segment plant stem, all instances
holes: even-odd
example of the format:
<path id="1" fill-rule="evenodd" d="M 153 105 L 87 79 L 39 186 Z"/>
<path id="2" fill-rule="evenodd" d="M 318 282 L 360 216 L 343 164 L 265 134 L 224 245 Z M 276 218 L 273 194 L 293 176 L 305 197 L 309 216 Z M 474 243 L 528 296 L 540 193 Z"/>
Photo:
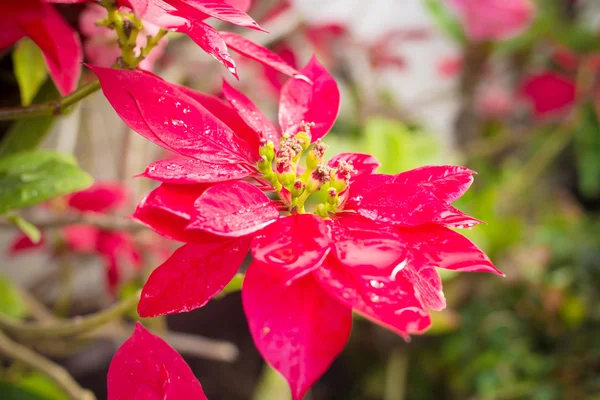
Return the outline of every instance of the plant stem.
<path id="1" fill-rule="evenodd" d="M 106 215 L 97 215 L 90 213 L 89 214 L 73 215 L 49 219 L 43 219 L 30 221 L 32 224 L 41 229 L 52 229 L 75 224 L 82 224 L 91 225 L 100 229 L 110 231 L 123 231 L 134 232 L 146 229 L 144 226 L 134 221 L 121 217 Z M 0 230 L 5 229 L 14 229 L 14 225 L 10 223 L 4 223 L 0 222 Z"/>
<path id="2" fill-rule="evenodd" d="M 120 317 L 136 307 L 140 297 L 140 291 L 134 295 L 121 301 L 106 309 L 90 315 L 77 317 L 68 320 L 49 323 L 33 322 L 25 322 L 0 314 L 0 328 L 6 331 L 23 338 L 62 338 L 80 335 L 96 329 L 111 321 Z"/>
<path id="3" fill-rule="evenodd" d="M 9 120 L 33 118 L 44 116 L 57 116 L 65 113 L 68 108 L 93 93 L 100 89 L 100 84 L 97 79 L 79 88 L 70 94 L 60 99 L 40 104 L 36 104 L 24 107 L 16 107 L 0 108 L 0 120 Z"/>
<path id="4" fill-rule="evenodd" d="M 81 387 L 69 374 L 64 368 L 56 364 L 26 347 L 12 340 L 0 330 L 0 353 L 7 357 L 20 362 L 38 371 L 43 373 L 53 380 L 60 388 L 64 390 L 71 400 L 95 400 L 96 398 L 93 393 Z"/>

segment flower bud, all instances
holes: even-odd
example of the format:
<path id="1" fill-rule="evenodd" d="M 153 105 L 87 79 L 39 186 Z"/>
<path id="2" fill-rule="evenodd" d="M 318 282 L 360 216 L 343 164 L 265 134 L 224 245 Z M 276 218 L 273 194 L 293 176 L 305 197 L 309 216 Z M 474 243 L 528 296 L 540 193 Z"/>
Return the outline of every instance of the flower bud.
<path id="1" fill-rule="evenodd" d="M 302 148 L 302 151 L 304 151 L 310 146 L 311 142 L 311 137 L 310 132 L 304 131 L 300 131 L 294 136 L 295 140 L 299 143 Z"/>
<path id="2" fill-rule="evenodd" d="M 293 198 L 297 198 L 301 196 L 304 192 L 306 187 L 302 180 L 298 179 L 297 179 L 291 189 L 291 195 Z"/>
<path id="3" fill-rule="evenodd" d="M 315 192 L 320 190 L 324 184 L 330 181 L 331 168 L 325 164 L 321 162 L 317 166 L 312 172 L 309 176 L 306 183 L 306 190 L 310 193 Z"/>
<path id="4" fill-rule="evenodd" d="M 327 148 L 326 144 L 322 143 L 319 138 L 315 143 L 315 144 L 311 151 L 308 153 L 306 161 L 307 168 L 310 170 L 314 170 L 323 159 Z"/>
<path id="5" fill-rule="evenodd" d="M 333 187 L 332 187 L 328 189 L 326 201 L 329 205 L 333 206 L 333 208 L 337 208 L 337 207 L 339 200 L 338 194 L 337 190 Z"/>
<path id="6" fill-rule="evenodd" d="M 277 176 L 278 181 L 284 186 L 288 187 L 294 184 L 296 177 L 296 171 L 295 164 L 293 161 L 293 151 L 289 150 L 285 151 L 281 151 L 281 150 L 277 152 L 277 157 L 275 161 L 275 172 Z"/>
<path id="7" fill-rule="evenodd" d="M 325 204 L 318 204 L 315 209 L 314 213 L 319 216 L 323 218 L 328 218 L 329 216 L 329 212 L 328 214 L 327 208 Z"/>
<path id="8" fill-rule="evenodd" d="M 353 167 L 352 163 L 347 161 L 339 160 L 336 164 L 335 168 L 332 170 L 331 179 L 331 186 L 337 189 L 338 193 L 343 192 L 347 188 L 350 181 L 352 175 L 356 173 L 356 169 Z"/>
<path id="9" fill-rule="evenodd" d="M 259 149 L 259 153 L 261 157 L 262 156 L 266 157 L 266 160 L 270 162 L 274 159 L 275 155 L 274 144 L 271 140 L 266 140 L 262 139 L 261 141 L 261 145 Z"/>

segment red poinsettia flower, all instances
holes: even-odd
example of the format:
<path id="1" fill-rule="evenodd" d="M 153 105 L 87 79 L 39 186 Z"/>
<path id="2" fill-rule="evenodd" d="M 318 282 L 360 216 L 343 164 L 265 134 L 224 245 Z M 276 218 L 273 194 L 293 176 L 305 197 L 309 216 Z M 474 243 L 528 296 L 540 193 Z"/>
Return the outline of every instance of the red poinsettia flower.
<path id="1" fill-rule="evenodd" d="M 25 0 L 21 1 L 0 1 L 0 51 L 4 50 L 23 38 L 28 37 L 34 41 L 43 53 L 49 72 L 60 93 L 65 95 L 74 90 L 77 85 L 81 72 L 82 50 L 80 41 L 76 33 L 62 17 L 54 7 L 41 0 Z"/>
<path id="2" fill-rule="evenodd" d="M 63 227 L 61 231 L 61 236 L 69 250 L 75 253 L 86 254 L 95 254 L 101 257 L 106 265 L 107 283 L 110 291 L 114 292 L 119 282 L 124 262 L 137 268 L 140 264 L 140 254 L 128 232 L 102 230 L 94 226 L 85 224 L 77 224 Z M 64 197 L 64 203 L 69 210 L 80 213 L 109 213 L 121 208 L 128 202 L 129 196 L 126 189 L 121 184 L 106 182 L 100 182 L 87 189 Z M 36 244 L 32 243 L 27 237 L 21 234 L 14 241 L 9 248 L 9 255 L 17 255 L 23 252 L 45 246 L 45 239 Z"/>
<path id="3" fill-rule="evenodd" d="M 140 203 L 133 217 L 165 236 L 186 243 L 152 273 L 144 288 L 138 309 L 140 316 L 147 317 L 187 311 L 203 306 L 231 280 L 250 251 L 254 260 L 248 268 L 242 292 L 244 307 L 255 343 L 263 356 L 289 381 L 294 399 L 299 399 L 324 372 L 346 344 L 351 328 L 353 310 L 405 337 L 422 332 L 431 324 L 428 309 L 440 310 L 446 307 L 437 268 L 499 273 L 481 250 L 450 228 L 470 227 L 480 222 L 450 205 L 470 187 L 473 171 L 451 165 L 425 167 L 395 175 L 374 174 L 379 164 L 370 154 L 342 153 L 324 162 L 326 146 L 321 141 L 333 125 L 338 113 L 340 97 L 337 85 L 327 71 L 314 58 L 300 72 L 306 79 L 291 78 L 282 88 L 277 129 L 249 99 L 225 83 L 222 92 L 229 103 L 171 84 L 147 72 L 94 68 L 106 96 L 122 119 L 142 136 L 182 156 L 178 159 L 152 163 L 142 175 L 163 182 Z M 298 165 L 305 154 L 306 166 Z M 310 203 L 321 194 L 317 205 Z"/>
<path id="4" fill-rule="evenodd" d="M 110 365 L 107 378 L 107 400 L 203 400 L 207 399 L 200 384 L 189 367 L 181 356 L 163 340 L 149 332 L 138 322 L 132 335 L 117 351 Z"/>

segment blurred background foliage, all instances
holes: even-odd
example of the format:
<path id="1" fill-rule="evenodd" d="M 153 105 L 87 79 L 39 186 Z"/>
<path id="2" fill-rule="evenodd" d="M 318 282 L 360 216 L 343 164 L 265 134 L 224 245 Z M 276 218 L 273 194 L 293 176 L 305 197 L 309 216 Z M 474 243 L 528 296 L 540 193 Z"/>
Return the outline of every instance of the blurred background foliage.
<path id="1" fill-rule="evenodd" d="M 455 13 L 441 0 L 423 1 L 429 22 L 428 35 L 442 38 L 456 50 L 458 70 L 443 79 L 453 82 L 454 111 L 440 132 L 417 112 L 426 105 L 405 103 L 390 95 L 391 86 L 372 84 L 382 72 L 369 63 L 368 74 L 358 66 L 369 45 L 348 33 L 331 39 L 321 30 L 321 36 L 315 36 L 310 15 L 302 14 L 305 20 L 268 45 L 285 55 L 304 60 L 307 47 L 328 57 L 324 60 L 342 86 L 345 102 L 340 119 L 327 139 L 329 156 L 344 151 L 372 153 L 383 163 L 380 172 L 392 174 L 427 164 L 462 164 L 478 172 L 474 185 L 456 207 L 488 223 L 465 233 L 490 255 L 505 277 L 441 272 L 449 309 L 433 314 L 434 324 L 430 332 L 408 343 L 358 317 L 348 347 L 309 395 L 310 400 L 526 399 L 545 400 L 573 399 L 600 400 L 600 142 L 599 35 L 600 5 L 597 1 L 537 0 L 535 17 L 527 29 L 511 39 L 482 43 L 469 41 Z M 250 341 L 237 292 L 212 302 L 207 308 L 159 322 L 170 328 L 230 341 L 238 345 L 242 355 L 234 364 L 187 358 L 212 400 L 276 400 L 288 398 L 288 389 L 277 374 L 263 364 Z M 1 59 L 3 103 L 14 104 L 20 97 L 24 104 L 55 98 L 56 92 L 40 71 L 39 53 L 26 42 Z M 0 369 L 0 398 L 8 400 L 44 399 L 61 400 L 67 398 L 44 377 L 15 364 Z M 182 61 L 187 40 L 174 37 L 159 71 L 163 76 L 209 91 L 218 86 L 219 73 L 205 66 L 202 82 L 198 82 L 197 62 Z M 55 121 L 47 117 L 2 125 L 1 157 L 35 148 L 43 141 Z M 267 79 L 251 79 L 262 72 L 250 65 L 239 84 L 266 109 L 276 110 L 277 86 Z M 0 313 L 19 319 L 28 318 L 28 307 L 7 274 L 0 279 Z M 112 353 L 109 347 L 104 357 L 89 358 L 98 365 L 75 378 L 93 388 L 102 399 L 106 369 Z M 576 96 L 563 93 L 551 85 L 531 93 L 522 83 L 541 74 L 558 74 Z M 75 169 L 83 187 L 88 177 L 70 160 L 48 155 L 61 171 Z M 258 2 L 249 14 L 266 20 L 279 1 Z M 130 293 L 140 286 L 139 276 L 122 286 L 123 293 Z M 407 76 L 425 66 L 414 64 L 393 73 Z M 0 182 L 24 182 L 3 171 L 0 160 Z M 47 167 L 31 164 L 31 168 L 42 179 Z M 499 101 L 489 89 L 490 84 L 502 89 Z M 57 357 L 66 367 L 74 370 L 67 357 Z M 304 9 L 297 0 L 291 8 L 296 13 Z M 428 38 L 420 38 L 413 46 L 426 46 Z M 430 63 L 442 63 L 431 49 Z M 552 103 L 542 113 L 539 108 L 544 101 Z M 156 157 L 145 154 L 143 165 Z M 240 281 L 235 282 L 230 290 L 238 290 Z M 63 194 L 51 192 L 48 198 Z"/>

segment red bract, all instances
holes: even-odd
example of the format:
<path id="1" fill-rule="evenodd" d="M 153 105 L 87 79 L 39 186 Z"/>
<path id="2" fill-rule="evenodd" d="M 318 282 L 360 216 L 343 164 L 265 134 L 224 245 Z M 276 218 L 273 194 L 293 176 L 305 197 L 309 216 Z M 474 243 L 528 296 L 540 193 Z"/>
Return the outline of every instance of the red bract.
<path id="1" fill-rule="evenodd" d="M 42 51 L 50 74 L 60 93 L 65 95 L 74 90 L 77 85 L 81 71 L 80 64 L 83 58 L 81 44 L 76 33 L 55 9 L 54 7 L 41 0 L 25 0 L 21 1 L 0 1 L 0 51 L 4 50 L 24 37 L 28 37 L 34 41 Z"/>
<path id="2" fill-rule="evenodd" d="M 203 305 L 229 282 L 242 263 L 249 249 L 254 258 L 243 286 L 243 303 L 253 338 L 262 355 L 289 381 L 294 399 L 299 400 L 343 348 L 349 336 L 352 310 L 405 337 L 423 332 L 431 324 L 428 309 L 440 310 L 446 306 L 437 267 L 457 270 L 499 273 L 484 253 L 467 239 L 447 228 L 470 227 L 481 222 L 450 206 L 471 186 L 473 171 L 457 166 L 430 166 L 394 175 L 375 174 L 379 162 L 368 154 L 344 153 L 324 162 L 326 147 L 321 141 L 335 122 L 340 100 L 336 82 L 314 58 L 301 72 L 310 79 L 291 78 L 281 90 L 278 130 L 249 99 L 226 84 L 223 92 L 231 107 L 214 98 L 172 85 L 146 73 L 95 68 L 108 100 L 129 126 L 156 143 L 179 154 L 183 158 L 151 165 L 144 175 L 163 182 L 138 205 L 134 217 L 165 236 L 187 243 L 154 272 L 144 287 L 138 311 L 144 317 L 191 310 Z M 307 201 L 315 192 L 324 192 L 324 201 L 312 209 Z M 297 165 L 305 154 L 306 167 Z"/>
<path id="3" fill-rule="evenodd" d="M 180 400 L 185 399 L 206 400 L 202 387 L 182 357 L 162 339 L 150 333 L 138 322 L 132 335 L 119 349 L 114 356 L 109 368 L 107 380 L 107 387 L 108 391 L 107 400 Z"/>
<path id="4" fill-rule="evenodd" d="M 69 250 L 75 253 L 90 254 L 96 254 L 104 260 L 106 267 L 106 279 L 109 290 L 113 293 L 119 283 L 124 263 L 137 268 L 140 264 L 140 253 L 129 233 L 121 231 L 107 231 L 88 224 L 76 224 L 64 227 L 61 231 L 61 236 Z M 129 199 L 129 195 L 125 188 L 118 183 L 100 182 L 85 190 L 68 195 L 63 199 L 69 210 L 81 213 L 109 213 L 123 207 Z M 9 254 L 16 255 L 24 251 L 39 248 L 43 242 L 35 244 L 21 234 L 14 241 L 9 250 Z"/>

